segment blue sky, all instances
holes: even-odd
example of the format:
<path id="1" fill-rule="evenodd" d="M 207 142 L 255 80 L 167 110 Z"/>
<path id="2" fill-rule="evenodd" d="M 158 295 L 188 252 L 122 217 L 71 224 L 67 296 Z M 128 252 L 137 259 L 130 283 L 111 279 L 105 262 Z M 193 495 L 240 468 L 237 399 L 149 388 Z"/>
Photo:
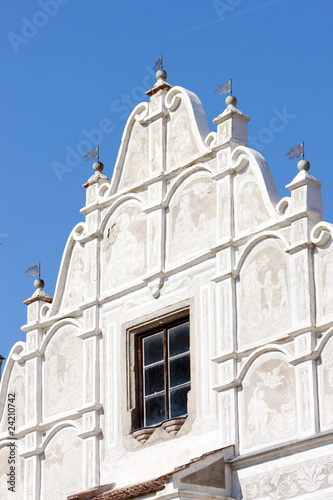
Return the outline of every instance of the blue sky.
<path id="1" fill-rule="evenodd" d="M 213 93 L 217 86 L 232 77 L 234 94 L 242 111 L 251 116 L 249 135 L 268 162 L 282 197 L 288 194 L 284 187 L 297 175 L 297 160 L 290 161 L 284 156 L 288 149 L 304 140 L 306 157 L 311 163 L 311 173 L 323 183 L 324 219 L 333 222 L 333 184 L 330 153 L 333 105 L 331 90 L 333 33 L 331 27 L 333 4 L 331 0 L 217 0 L 118 2 L 101 0 L 1 0 L 0 52 L 2 71 L 0 99 L 0 129 L 2 176 L 0 187 L 0 253 L 2 272 L 0 291 L 1 310 L 0 353 L 6 358 L 14 342 L 26 339 L 20 328 L 26 321 L 26 307 L 22 302 L 34 292 L 33 278 L 27 278 L 23 271 L 41 261 L 45 289 L 52 297 L 62 254 L 69 232 L 83 217 L 79 211 L 85 204 L 85 189 L 81 186 L 92 174 L 91 164 L 79 159 L 86 146 L 100 144 L 100 159 L 104 162 L 106 175 L 111 177 L 126 119 L 137 103 L 147 99 L 143 92 L 152 86 L 155 80 L 152 69 L 160 54 L 164 53 L 164 65 L 170 84 L 188 88 L 198 95 L 205 109 L 211 130 L 215 130 L 212 120 L 224 109 L 224 98 Z M 271 130 L 272 117 L 283 115 L 279 132 Z"/>

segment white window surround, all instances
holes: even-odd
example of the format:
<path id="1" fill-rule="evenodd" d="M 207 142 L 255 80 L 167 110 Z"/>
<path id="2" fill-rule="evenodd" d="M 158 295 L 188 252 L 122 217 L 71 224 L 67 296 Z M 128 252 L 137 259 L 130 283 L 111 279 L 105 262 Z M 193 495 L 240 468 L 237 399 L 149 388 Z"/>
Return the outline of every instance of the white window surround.
<path id="1" fill-rule="evenodd" d="M 136 448 L 135 443 L 142 445 L 149 439 L 148 444 L 153 444 L 155 440 L 160 441 L 177 435 L 179 431 L 186 433 L 190 430 L 195 416 L 195 403 L 193 398 L 195 382 L 194 371 L 194 354 L 195 350 L 194 341 L 194 319 L 191 315 L 191 304 L 194 299 L 190 299 L 165 308 L 153 313 L 146 315 L 138 320 L 124 324 L 122 327 L 122 338 L 127 340 L 123 344 L 123 359 L 126 360 L 126 369 L 122 370 L 123 376 L 126 380 L 126 396 L 123 390 L 123 398 L 127 398 L 123 402 L 123 419 L 122 419 L 124 439 L 130 448 Z M 136 370 L 137 355 L 136 350 L 136 337 L 164 325 L 169 324 L 182 319 L 188 319 L 190 324 L 190 353 L 191 373 L 190 378 L 191 384 L 191 388 L 187 396 L 187 416 L 183 416 L 178 418 L 171 418 L 151 427 L 140 427 L 140 410 L 138 407 L 138 384 Z"/>

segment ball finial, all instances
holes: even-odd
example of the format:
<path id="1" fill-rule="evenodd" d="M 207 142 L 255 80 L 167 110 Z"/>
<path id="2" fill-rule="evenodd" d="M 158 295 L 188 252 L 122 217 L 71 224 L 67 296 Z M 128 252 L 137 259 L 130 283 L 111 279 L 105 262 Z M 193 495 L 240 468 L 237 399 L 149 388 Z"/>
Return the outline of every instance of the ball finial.
<path id="1" fill-rule="evenodd" d="M 308 171 L 310 168 L 310 163 L 306 160 L 303 159 L 299 161 L 297 166 L 300 172 L 301 171 L 303 170 Z"/>
<path id="2" fill-rule="evenodd" d="M 159 69 L 156 73 L 156 78 L 159 79 L 166 80 L 167 76 L 167 74 L 163 69 Z"/>
<path id="3" fill-rule="evenodd" d="M 96 161 L 93 165 L 93 169 L 96 173 L 97 171 L 102 172 L 104 168 L 104 167 L 103 163 L 99 161 Z"/>
<path id="4" fill-rule="evenodd" d="M 231 95 L 230 95 L 226 97 L 225 102 L 227 106 L 231 105 L 235 106 L 237 105 L 237 101 L 236 97 L 235 97 Z"/>
<path id="5" fill-rule="evenodd" d="M 41 288 L 42 289 L 43 289 L 45 284 L 43 280 L 39 278 L 34 281 L 34 287 L 37 289 Z"/>

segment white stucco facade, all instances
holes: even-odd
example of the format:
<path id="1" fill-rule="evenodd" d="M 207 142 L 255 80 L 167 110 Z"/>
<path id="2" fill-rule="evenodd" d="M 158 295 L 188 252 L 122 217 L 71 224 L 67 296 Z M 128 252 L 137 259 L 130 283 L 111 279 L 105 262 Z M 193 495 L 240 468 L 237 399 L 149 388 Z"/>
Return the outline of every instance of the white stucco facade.
<path id="1" fill-rule="evenodd" d="M 64 251 L 53 301 L 40 288 L 27 302 L 26 341 L 15 344 L 6 363 L 1 383 L 0 460 L 0 497 L 24 500 L 57 500 L 100 485 L 114 483 L 116 489 L 154 479 L 215 449 L 224 466 L 222 483 L 197 486 L 194 479 L 180 487 L 181 479 L 170 479 L 167 487 L 152 496 L 277 500 L 287 498 L 310 499 L 333 498 L 333 258 L 332 225 L 322 221 L 321 184 L 305 168 L 295 172 L 295 177 L 288 185 L 290 196 L 280 200 L 271 172 L 261 154 L 247 147 L 248 118 L 231 103 L 214 121 L 217 129 L 211 133 L 199 97 L 180 87 L 172 87 L 161 77 L 149 93 L 151 102 L 136 106 L 127 122 L 112 179 L 97 171 L 86 184 L 85 221 L 73 228 Z M 136 336 L 178 318 L 190 319 L 190 365 L 191 389 L 188 395 L 186 418 L 169 419 L 158 426 L 143 428 L 137 424 L 138 406 Z M 7 484 L 9 445 L 7 400 L 14 392 L 16 408 L 16 492 L 9 492 Z"/>

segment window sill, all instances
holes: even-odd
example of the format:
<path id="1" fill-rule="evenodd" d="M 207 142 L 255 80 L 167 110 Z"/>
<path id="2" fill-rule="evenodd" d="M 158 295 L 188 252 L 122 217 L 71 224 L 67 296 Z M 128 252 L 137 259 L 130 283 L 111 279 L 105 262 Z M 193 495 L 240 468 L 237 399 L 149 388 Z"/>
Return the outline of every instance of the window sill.
<path id="1" fill-rule="evenodd" d="M 154 432 L 157 427 L 162 427 L 164 431 L 165 431 L 173 437 L 175 437 L 185 422 L 187 417 L 180 417 L 165 421 L 157 426 L 152 427 L 148 427 L 137 430 L 132 433 L 133 437 L 142 444 L 146 442 Z"/>

